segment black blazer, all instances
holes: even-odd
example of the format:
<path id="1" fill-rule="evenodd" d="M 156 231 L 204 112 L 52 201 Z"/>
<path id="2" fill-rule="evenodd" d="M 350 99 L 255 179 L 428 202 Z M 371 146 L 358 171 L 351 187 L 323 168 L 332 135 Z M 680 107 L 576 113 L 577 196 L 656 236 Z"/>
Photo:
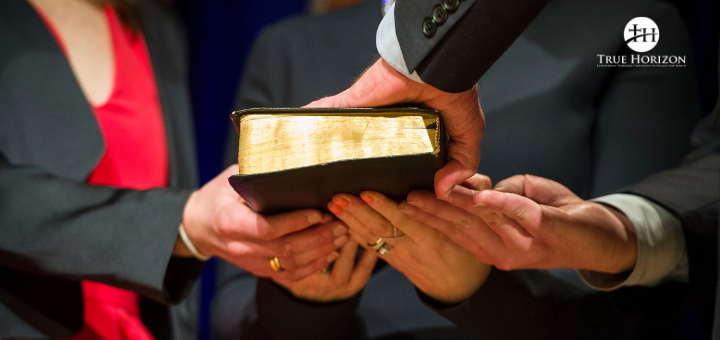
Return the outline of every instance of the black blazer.
<path id="1" fill-rule="evenodd" d="M 151 2 L 139 1 L 143 27 L 152 61 L 164 115 L 170 163 L 170 189 L 139 191 L 89 185 L 84 182 L 104 153 L 103 140 L 92 111 L 73 75 L 65 56 L 35 11 L 23 0 L 0 1 L 0 176 L 0 334 L 0 338 L 63 338 L 76 334 L 83 326 L 83 307 L 79 280 L 92 280 L 139 292 L 143 297 L 141 307 L 143 321 L 158 339 L 196 338 L 195 299 L 175 308 L 167 308 L 164 303 L 178 301 L 190 291 L 202 268 L 202 263 L 193 259 L 170 259 L 185 203 L 195 183 L 195 164 L 190 106 L 185 73 L 184 46 L 176 24 L 164 8 Z"/>
<path id="2" fill-rule="evenodd" d="M 596 53 L 624 53 L 625 43 L 617 35 L 631 18 L 644 13 L 656 19 L 666 32 L 663 48 L 668 53 L 689 54 L 690 44 L 680 19 L 672 7 L 652 1 L 593 1 L 557 0 L 551 3 L 479 81 L 481 99 L 488 123 L 479 170 L 497 181 L 519 173 L 530 173 L 555 179 L 586 198 L 611 192 L 662 169 L 676 165 L 689 148 L 687 138 L 699 114 L 691 69 L 619 69 L 597 68 Z M 461 339 L 469 337 L 419 299 L 411 283 L 394 268 L 379 266 L 362 295 L 331 305 L 309 304 L 296 299 L 266 279 L 256 280 L 252 275 L 225 263 L 219 264 L 218 289 L 213 306 L 213 329 L 218 339 L 255 338 L 300 339 L 352 339 L 375 338 Z M 261 33 L 250 56 L 240 88 L 237 108 L 300 106 L 318 98 L 343 91 L 376 58 L 375 33 L 382 16 L 374 0 L 320 17 L 298 17 L 276 25 Z M 543 271 L 521 271 L 510 273 L 494 270 L 469 309 L 481 305 L 490 317 L 472 317 L 466 305 L 442 313 L 468 316 L 475 329 L 462 322 L 458 324 L 472 334 L 487 339 L 519 339 L 528 334 L 546 335 L 550 338 L 651 338 L 658 333 L 679 337 L 681 326 L 670 321 L 665 328 L 642 318 L 631 308 L 618 308 L 607 294 L 589 291 Z M 537 332 L 548 328 L 537 314 L 542 312 L 561 321 L 555 329 L 563 332 Z M 229 164 L 237 160 L 237 137 L 233 130 L 227 158 Z M 562 310 L 553 311 L 557 300 L 572 300 Z M 657 329 L 655 333 L 643 333 L 647 329 Z M 473 333 L 476 328 L 484 329 L 484 333 Z"/>

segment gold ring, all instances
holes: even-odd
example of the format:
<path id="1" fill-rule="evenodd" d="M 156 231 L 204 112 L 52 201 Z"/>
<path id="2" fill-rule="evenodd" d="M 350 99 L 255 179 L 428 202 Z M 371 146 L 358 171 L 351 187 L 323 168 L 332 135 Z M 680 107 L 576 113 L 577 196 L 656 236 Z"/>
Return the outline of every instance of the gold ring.
<path id="1" fill-rule="evenodd" d="M 278 272 L 283 272 L 285 269 L 280 265 L 279 258 L 275 256 L 274 256 L 269 259 L 271 268 L 275 271 Z"/>

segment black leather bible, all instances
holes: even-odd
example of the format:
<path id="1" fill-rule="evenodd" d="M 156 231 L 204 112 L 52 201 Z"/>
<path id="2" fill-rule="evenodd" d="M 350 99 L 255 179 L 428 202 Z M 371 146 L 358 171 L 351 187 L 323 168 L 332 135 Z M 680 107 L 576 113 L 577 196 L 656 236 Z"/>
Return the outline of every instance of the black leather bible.
<path id="1" fill-rule="evenodd" d="M 308 208 L 327 211 L 327 204 L 335 193 L 347 193 L 357 195 L 365 189 L 380 192 L 397 201 L 403 200 L 410 191 L 417 189 L 433 190 L 434 173 L 445 164 L 447 155 L 447 138 L 438 111 L 413 108 L 286 108 L 271 109 L 258 108 L 233 112 L 231 118 L 239 135 L 238 175 L 231 176 L 228 181 L 254 211 L 264 214 L 273 214 Z"/>

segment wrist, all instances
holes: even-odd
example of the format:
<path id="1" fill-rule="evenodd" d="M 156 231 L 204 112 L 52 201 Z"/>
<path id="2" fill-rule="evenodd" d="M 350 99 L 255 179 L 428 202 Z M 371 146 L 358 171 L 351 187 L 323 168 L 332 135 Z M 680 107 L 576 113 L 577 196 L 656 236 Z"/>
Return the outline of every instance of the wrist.
<path id="1" fill-rule="evenodd" d="M 634 225 L 625 214 L 611 206 L 602 204 L 598 204 L 610 215 L 612 222 L 616 242 L 614 242 L 612 247 L 609 247 L 607 256 L 609 261 L 597 261 L 600 263 L 605 263 L 606 265 L 600 272 L 615 274 L 632 271 L 635 267 L 638 255 L 637 238 Z"/>
<path id="2" fill-rule="evenodd" d="M 178 252 L 178 256 L 193 256 L 198 259 L 204 261 L 210 258 L 214 253 L 207 251 L 207 247 L 202 241 L 200 236 L 202 229 L 202 224 L 199 211 L 202 211 L 200 204 L 202 203 L 199 199 L 198 190 L 191 194 L 186 203 L 183 213 L 182 221 L 179 226 L 178 231 L 178 237 L 176 242 L 176 246 L 173 253 Z"/>

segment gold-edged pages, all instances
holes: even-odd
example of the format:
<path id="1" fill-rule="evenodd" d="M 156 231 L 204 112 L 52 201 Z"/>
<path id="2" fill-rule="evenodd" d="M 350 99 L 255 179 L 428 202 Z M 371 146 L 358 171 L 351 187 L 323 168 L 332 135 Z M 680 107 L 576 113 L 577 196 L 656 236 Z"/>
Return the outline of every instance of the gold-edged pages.
<path id="1" fill-rule="evenodd" d="M 437 148 L 436 124 L 427 124 L 432 122 L 437 123 L 437 116 L 427 115 L 291 115 L 265 114 L 249 114 L 241 117 L 239 132 L 239 174 L 244 175 L 271 172 L 344 160 L 419 154 L 435 152 Z"/>

